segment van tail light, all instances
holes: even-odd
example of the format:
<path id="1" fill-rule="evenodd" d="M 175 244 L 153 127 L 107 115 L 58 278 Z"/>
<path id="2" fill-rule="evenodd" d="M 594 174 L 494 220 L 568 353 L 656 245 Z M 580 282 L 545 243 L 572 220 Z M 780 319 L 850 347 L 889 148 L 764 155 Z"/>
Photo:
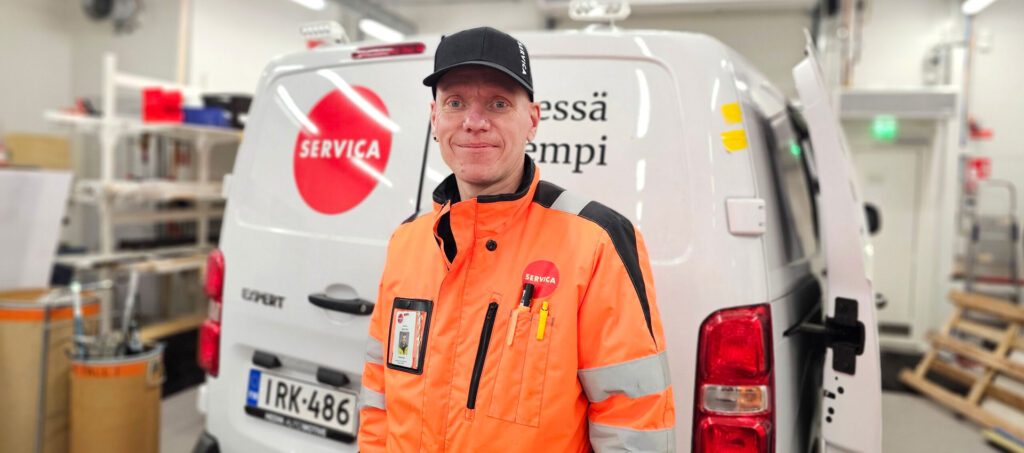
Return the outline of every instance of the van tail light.
<path id="1" fill-rule="evenodd" d="M 205 293 L 210 298 L 208 312 L 208 317 L 202 324 L 200 328 L 197 355 L 198 365 L 210 375 L 216 377 L 219 371 L 219 361 L 222 305 L 225 263 L 223 253 L 218 249 L 214 249 L 209 253 L 207 260 L 205 286 Z"/>
<path id="2" fill-rule="evenodd" d="M 214 249 L 209 254 L 207 258 L 206 276 L 205 283 L 205 291 L 206 295 L 218 303 L 222 302 L 224 271 L 225 266 L 223 253 L 218 249 Z"/>
<path id="3" fill-rule="evenodd" d="M 774 453 L 774 398 L 773 361 L 770 307 L 764 304 L 719 311 L 708 317 L 701 326 L 699 342 L 694 415 L 694 453 Z"/>
<path id="4" fill-rule="evenodd" d="M 353 52 L 351 56 L 353 60 L 393 56 L 420 54 L 424 52 L 426 46 L 422 43 L 417 42 L 415 43 L 407 43 L 360 47 Z"/>

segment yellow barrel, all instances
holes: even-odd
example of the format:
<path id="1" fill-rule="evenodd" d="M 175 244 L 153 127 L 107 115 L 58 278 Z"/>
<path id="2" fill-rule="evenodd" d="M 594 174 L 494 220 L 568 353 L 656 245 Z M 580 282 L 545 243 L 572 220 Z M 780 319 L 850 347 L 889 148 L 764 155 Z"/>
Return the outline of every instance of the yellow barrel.
<path id="1" fill-rule="evenodd" d="M 71 380 L 71 453 L 157 453 L 159 449 L 160 411 L 161 386 L 164 376 L 162 357 L 163 345 L 157 345 L 140 354 L 118 358 L 72 359 Z"/>
<path id="2" fill-rule="evenodd" d="M 73 308 L 70 294 L 63 295 L 45 305 L 38 301 L 51 291 L 45 288 L 0 291 L 0 409 L 0 452 L 35 452 L 37 436 L 43 443 L 38 451 L 46 453 L 64 453 L 68 452 L 69 402 L 69 377 L 70 361 L 67 355 L 73 344 Z M 82 292 L 84 322 L 87 333 L 95 333 L 100 305 L 97 296 L 90 292 Z M 44 394 L 40 395 L 43 368 L 44 345 L 46 361 Z M 44 407 L 41 421 L 39 407 Z M 45 400 L 40 404 L 41 395 Z"/>

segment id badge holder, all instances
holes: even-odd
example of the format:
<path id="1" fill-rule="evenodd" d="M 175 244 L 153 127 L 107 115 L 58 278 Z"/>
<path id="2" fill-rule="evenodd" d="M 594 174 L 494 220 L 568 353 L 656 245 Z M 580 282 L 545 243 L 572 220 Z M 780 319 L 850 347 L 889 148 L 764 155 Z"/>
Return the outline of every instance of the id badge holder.
<path id="1" fill-rule="evenodd" d="M 387 362 L 388 368 L 415 374 L 422 374 L 426 350 L 433 303 L 429 300 L 419 299 L 395 298 L 391 315 L 388 339 Z"/>

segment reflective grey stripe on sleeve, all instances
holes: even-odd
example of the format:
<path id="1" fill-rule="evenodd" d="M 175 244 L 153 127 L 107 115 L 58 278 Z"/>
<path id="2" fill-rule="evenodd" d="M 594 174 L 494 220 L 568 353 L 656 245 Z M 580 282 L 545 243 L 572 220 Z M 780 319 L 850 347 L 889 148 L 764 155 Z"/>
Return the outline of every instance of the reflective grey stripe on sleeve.
<path id="1" fill-rule="evenodd" d="M 625 395 L 631 398 L 636 398 L 659 393 L 665 390 L 670 384 L 667 355 L 664 351 L 657 354 L 630 361 L 608 366 L 588 369 L 582 369 L 578 371 L 578 376 L 582 386 L 590 402 L 595 403 L 600 402 L 614 395 Z"/>
<path id="2" fill-rule="evenodd" d="M 385 395 L 371 390 L 364 386 L 362 386 L 360 392 L 358 409 L 361 410 L 367 407 L 375 408 L 386 411 Z"/>
<path id="3" fill-rule="evenodd" d="M 574 215 L 579 215 L 582 210 L 590 201 L 590 200 L 580 197 L 567 191 L 562 191 L 551 205 L 551 209 L 562 211 Z"/>
<path id="4" fill-rule="evenodd" d="M 377 340 L 371 336 L 369 336 L 366 344 L 365 359 L 366 362 L 383 365 L 383 347 L 382 342 Z"/>
<path id="5" fill-rule="evenodd" d="M 675 443 L 674 428 L 646 431 L 610 426 L 589 422 L 589 436 L 592 447 L 595 453 L 675 453 Z"/>

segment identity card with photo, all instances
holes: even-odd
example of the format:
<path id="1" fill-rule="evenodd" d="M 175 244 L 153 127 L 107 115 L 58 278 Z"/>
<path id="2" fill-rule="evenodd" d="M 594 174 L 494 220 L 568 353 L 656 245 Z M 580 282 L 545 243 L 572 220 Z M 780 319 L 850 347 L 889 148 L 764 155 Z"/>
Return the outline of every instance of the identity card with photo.
<path id="1" fill-rule="evenodd" d="M 428 335 L 430 318 L 432 307 L 432 301 L 419 299 L 396 298 L 393 306 L 390 324 L 388 344 L 387 363 L 389 368 L 395 369 L 416 374 L 422 373 Z"/>

